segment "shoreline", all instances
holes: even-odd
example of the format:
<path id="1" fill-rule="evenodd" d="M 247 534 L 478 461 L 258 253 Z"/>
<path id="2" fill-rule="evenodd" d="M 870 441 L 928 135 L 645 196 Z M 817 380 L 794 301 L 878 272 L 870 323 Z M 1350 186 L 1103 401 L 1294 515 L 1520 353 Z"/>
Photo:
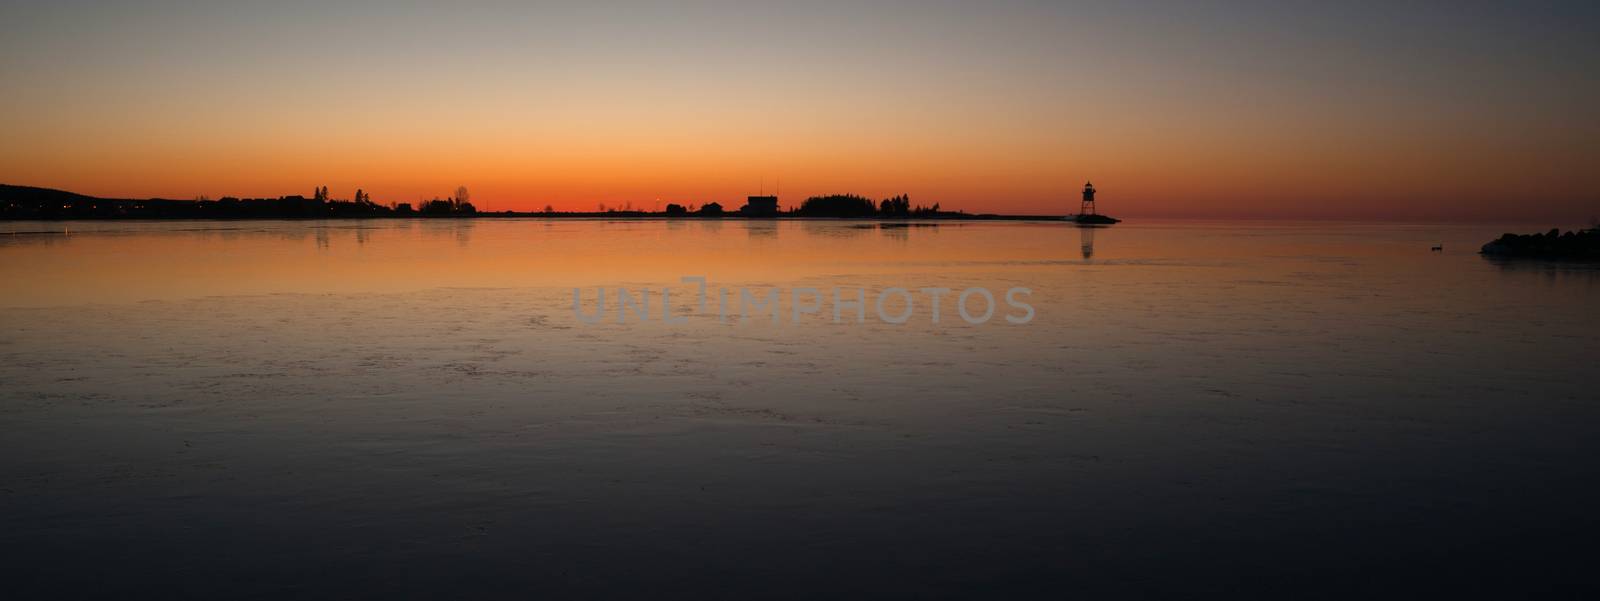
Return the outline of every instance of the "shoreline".
<path id="1" fill-rule="evenodd" d="M 92 221 L 277 221 L 416 220 L 503 219 L 597 219 L 651 221 L 662 220 L 706 221 L 729 220 L 759 221 L 794 220 L 884 222 L 947 221 L 1058 221 L 1074 223 L 1070 216 L 1058 215 L 949 214 L 908 217 L 837 217 L 801 215 L 752 216 L 733 213 L 722 215 L 670 215 L 658 213 L 641 214 L 617 212 L 552 213 L 534 212 L 488 213 L 435 215 L 343 215 L 307 216 L 113 216 L 0 217 L 0 222 L 39 221 L 43 222 Z"/>

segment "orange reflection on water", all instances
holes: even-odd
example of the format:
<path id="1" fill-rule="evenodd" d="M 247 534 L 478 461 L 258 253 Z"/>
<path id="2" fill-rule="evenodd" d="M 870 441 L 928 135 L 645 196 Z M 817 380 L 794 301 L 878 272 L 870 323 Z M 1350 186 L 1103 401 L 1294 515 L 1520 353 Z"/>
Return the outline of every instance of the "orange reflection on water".
<path id="1" fill-rule="evenodd" d="M 682 276 L 701 275 L 716 283 L 790 283 L 805 279 L 888 278 L 892 285 L 943 285 L 934 280 L 980 276 L 1055 281 L 1070 273 L 1089 273 L 1121 265 L 1144 268 L 1226 268 L 1267 278 L 1277 269 L 1299 274 L 1357 261 L 1371 277 L 1441 258 L 1417 250 L 1444 241 L 1448 255 L 1472 270 L 1493 270 L 1470 251 L 1505 228 L 1205 222 L 1150 222 L 1087 230 L 1056 222 L 890 222 L 815 220 L 664 220 L 420 219 L 416 220 L 207 222 L 11 222 L 0 228 L 0 278 L 8 283 L 5 306 L 42 306 L 272 293 L 348 294 L 458 287 L 479 288 L 675 285 Z"/>

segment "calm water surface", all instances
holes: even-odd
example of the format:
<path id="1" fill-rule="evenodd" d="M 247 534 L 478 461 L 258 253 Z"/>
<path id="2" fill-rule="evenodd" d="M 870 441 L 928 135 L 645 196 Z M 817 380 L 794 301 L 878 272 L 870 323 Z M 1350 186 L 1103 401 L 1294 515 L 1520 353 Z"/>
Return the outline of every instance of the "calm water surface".
<path id="1" fill-rule="evenodd" d="M 1547 227 L 1173 222 L 1081 229 L 1058 223 L 944 223 L 915 227 L 833 222 L 478 220 L 0 224 L 0 562 L 11 585 L 28 594 L 253 598 L 629 596 L 764 597 L 1128 597 L 1185 593 L 1309 597 L 1432 595 L 1493 596 L 1585 591 L 1600 525 L 1600 398 L 1593 375 L 1600 356 L 1600 270 L 1585 266 L 1488 262 L 1474 250 L 1503 231 Z M 831 299 L 800 323 L 728 322 L 694 311 L 682 276 L 705 276 L 712 286 L 882 290 L 889 287 L 1031 288 L 1032 322 L 965 324 L 947 303 L 937 325 L 922 304 L 905 325 L 831 322 Z M 684 323 L 580 323 L 572 309 L 572 289 L 671 287 Z"/>

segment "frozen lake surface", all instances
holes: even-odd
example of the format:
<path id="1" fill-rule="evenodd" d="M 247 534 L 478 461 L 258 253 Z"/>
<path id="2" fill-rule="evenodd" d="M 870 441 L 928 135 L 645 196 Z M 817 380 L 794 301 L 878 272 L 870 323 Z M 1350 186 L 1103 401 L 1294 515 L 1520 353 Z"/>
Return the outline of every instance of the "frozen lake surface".
<path id="1" fill-rule="evenodd" d="M 1297 597 L 1439 594 L 1528 596 L 1596 588 L 1583 577 L 1598 558 L 1600 475 L 1600 271 L 1591 266 L 1489 262 L 1474 251 L 1504 231 L 1541 231 L 1547 227 L 1191 222 L 1129 223 L 1091 231 L 1057 223 L 942 223 L 913 227 L 837 221 L 563 221 L 478 219 L 302 222 L 0 223 L 0 553 L 9 587 L 31 597 L 158 595 L 166 598 L 909 597 L 1097 598 L 1189 594 Z M 1034 319 L 968 324 L 947 304 L 938 324 L 920 303 L 902 326 L 877 320 L 870 300 L 885 288 L 1030 288 Z M 683 323 L 582 323 L 571 308 L 574 287 L 592 300 L 595 288 L 671 289 Z M 784 290 L 784 320 L 723 321 L 696 310 L 688 275 L 718 287 Z M 833 323 L 831 300 L 793 324 L 787 294 L 798 288 L 864 290 L 868 321 Z"/>

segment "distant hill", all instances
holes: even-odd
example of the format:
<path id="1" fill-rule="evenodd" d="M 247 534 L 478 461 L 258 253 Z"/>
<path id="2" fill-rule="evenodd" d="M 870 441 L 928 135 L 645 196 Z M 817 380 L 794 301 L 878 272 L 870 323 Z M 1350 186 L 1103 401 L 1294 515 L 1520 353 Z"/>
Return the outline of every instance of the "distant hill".
<path id="1" fill-rule="evenodd" d="M 103 199 L 61 190 L 37 187 L 0 184 L 0 204 L 10 203 L 19 204 L 66 204 L 101 201 L 122 201 L 118 199 Z"/>
<path id="2" fill-rule="evenodd" d="M 217 200 L 125 199 L 100 198 L 49 188 L 0 184 L 0 219 L 18 220 L 93 219 L 135 218 L 140 219 L 214 219 L 371 217 L 410 213 L 409 206 L 403 211 L 373 203 L 332 200 L 326 198 L 325 189 L 315 198 L 296 196 L 244 199 L 229 197 Z M 446 207 L 433 213 L 454 214 L 472 211 L 470 204 L 457 205 L 446 203 Z"/>
<path id="3" fill-rule="evenodd" d="M 0 219 L 50 219 L 105 218 L 136 216 L 167 216 L 175 213 L 169 209 L 195 206 L 193 202 L 156 199 L 142 200 L 100 198 L 61 190 L 38 187 L 0 184 Z"/>

